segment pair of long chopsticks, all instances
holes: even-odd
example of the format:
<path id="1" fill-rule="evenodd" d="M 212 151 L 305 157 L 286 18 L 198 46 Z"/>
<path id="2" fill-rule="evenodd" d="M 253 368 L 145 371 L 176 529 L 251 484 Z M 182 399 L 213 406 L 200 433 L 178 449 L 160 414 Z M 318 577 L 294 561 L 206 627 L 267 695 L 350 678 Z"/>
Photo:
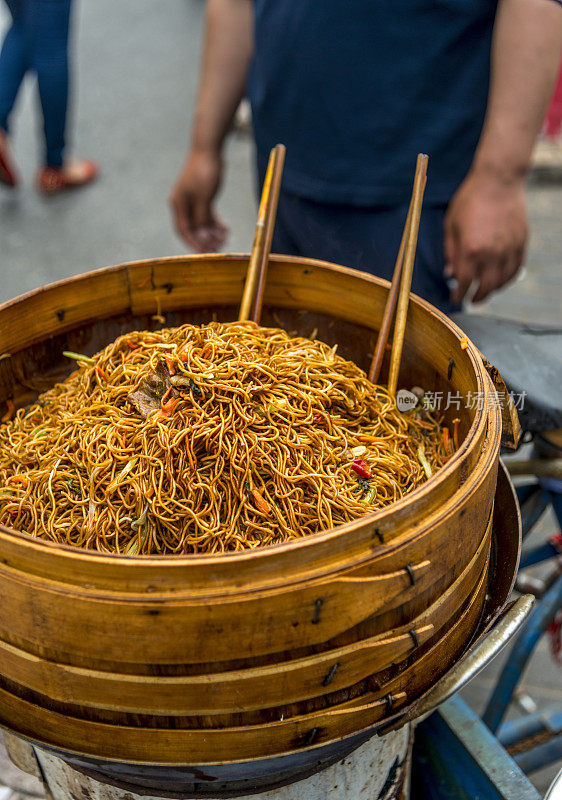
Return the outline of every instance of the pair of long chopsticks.
<path id="1" fill-rule="evenodd" d="M 375 350 L 369 372 L 369 379 L 376 384 L 379 376 L 395 310 L 396 314 L 390 363 L 388 386 L 389 393 L 393 396 L 396 392 L 400 367 L 408 309 L 414 262 L 415 258 L 423 197 L 426 182 L 428 158 L 425 154 L 418 154 L 412 196 L 395 266 L 390 290 L 387 299 Z"/>
<path id="2" fill-rule="evenodd" d="M 256 322 L 260 321 L 261 311 L 271 245 L 275 223 L 280 188 L 285 156 L 285 146 L 278 143 L 271 151 L 261 196 L 254 241 L 248 267 L 242 300 L 239 313 L 239 321 L 251 319 Z"/>

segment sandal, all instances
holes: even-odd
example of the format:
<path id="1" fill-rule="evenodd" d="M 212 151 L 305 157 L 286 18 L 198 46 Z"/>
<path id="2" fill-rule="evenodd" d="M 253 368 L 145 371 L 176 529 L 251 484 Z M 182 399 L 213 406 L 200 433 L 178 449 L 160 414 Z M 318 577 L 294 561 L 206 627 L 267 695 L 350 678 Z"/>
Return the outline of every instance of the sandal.
<path id="1" fill-rule="evenodd" d="M 8 147 L 6 137 L 0 133 L 0 183 L 1 183 L 11 188 L 15 187 L 19 181 L 19 177 L 17 172 L 11 161 L 8 151 Z"/>
<path id="2" fill-rule="evenodd" d="M 52 194 L 69 189 L 77 188 L 88 184 L 95 180 L 98 175 L 99 171 L 97 163 L 86 159 L 82 159 L 71 163 L 67 166 L 59 167 L 46 166 L 39 170 L 36 177 L 36 184 L 39 191 L 45 194 Z"/>

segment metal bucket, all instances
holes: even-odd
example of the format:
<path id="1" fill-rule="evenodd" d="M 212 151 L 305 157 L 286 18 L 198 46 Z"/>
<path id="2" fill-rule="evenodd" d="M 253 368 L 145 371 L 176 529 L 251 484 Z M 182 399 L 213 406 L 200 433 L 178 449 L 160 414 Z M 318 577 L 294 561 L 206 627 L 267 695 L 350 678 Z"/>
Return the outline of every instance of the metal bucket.
<path id="1" fill-rule="evenodd" d="M 411 727 L 407 725 L 382 737 L 374 737 L 345 757 L 305 778 L 282 786 L 263 791 L 258 788 L 258 796 L 248 788 L 243 790 L 244 794 L 235 795 L 242 800 L 257 800 L 318 800 L 371 800 L 375 797 L 381 800 L 402 800 L 408 796 L 408 782 L 412 743 Z M 33 768 L 33 773 L 42 780 L 51 800 L 67 800 L 71 798 L 89 798 L 93 800 L 164 800 L 168 798 L 194 798 L 202 796 L 163 792 L 161 788 L 135 788 L 126 784 L 109 784 L 95 779 L 86 773 L 73 768 L 63 760 L 40 749 L 36 750 L 26 756 L 27 769 Z M 22 758 L 22 750 L 27 744 L 10 738 L 9 753 L 16 762 Z M 234 796 L 221 792 L 218 785 L 215 790 L 211 789 L 212 797 L 205 795 L 210 800 Z"/>

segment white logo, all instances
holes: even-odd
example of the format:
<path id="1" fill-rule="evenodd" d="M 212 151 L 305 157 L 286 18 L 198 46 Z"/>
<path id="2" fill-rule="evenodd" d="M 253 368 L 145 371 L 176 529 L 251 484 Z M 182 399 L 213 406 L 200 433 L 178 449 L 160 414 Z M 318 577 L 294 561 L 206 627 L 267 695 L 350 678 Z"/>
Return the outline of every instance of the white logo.
<path id="1" fill-rule="evenodd" d="M 403 413 L 409 412 L 415 408 L 418 403 L 418 397 L 412 392 L 406 389 L 401 389 L 397 392 L 396 399 L 396 404 L 398 409 Z"/>

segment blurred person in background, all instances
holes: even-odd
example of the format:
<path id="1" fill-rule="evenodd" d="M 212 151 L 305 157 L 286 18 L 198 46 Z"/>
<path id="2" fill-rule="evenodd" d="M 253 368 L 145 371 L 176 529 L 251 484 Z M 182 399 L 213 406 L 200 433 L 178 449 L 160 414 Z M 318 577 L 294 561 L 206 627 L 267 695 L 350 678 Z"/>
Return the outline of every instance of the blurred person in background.
<path id="1" fill-rule="evenodd" d="M 554 170 L 558 173 L 562 168 L 562 63 L 561 63 L 557 82 L 546 115 L 541 133 L 533 154 L 533 166 L 536 170 L 548 172 Z"/>
<path id="2" fill-rule="evenodd" d="M 402 2 L 287 0 L 208 0 L 203 60 L 190 151 L 170 198 L 177 231 L 195 251 L 217 250 L 225 243 L 227 230 L 214 211 L 214 200 L 222 179 L 222 147 L 240 99 L 248 92 L 252 107 L 258 174 L 263 181 L 269 150 L 278 141 L 288 146 L 272 251 L 335 261 L 390 279 L 408 207 L 417 152 L 428 152 L 430 159 L 413 290 L 448 312 L 456 309 L 470 290 L 478 302 L 513 278 L 522 263 L 527 237 L 525 182 L 534 143 L 552 91 L 562 48 L 562 6 L 559 0 L 413 0 Z"/>
<path id="3" fill-rule="evenodd" d="M 65 156 L 68 99 L 69 93 L 69 60 L 68 47 L 71 0 L 5 0 L 12 18 L 0 52 L 0 182 L 12 188 L 19 182 L 19 176 L 10 153 L 8 139 L 10 117 L 21 85 L 27 72 L 32 71 L 36 74 L 44 124 L 45 149 L 43 166 L 38 171 L 36 181 L 38 189 L 45 193 L 52 193 L 90 183 L 96 176 L 98 171 L 96 163 L 86 159 L 69 160 Z"/>

